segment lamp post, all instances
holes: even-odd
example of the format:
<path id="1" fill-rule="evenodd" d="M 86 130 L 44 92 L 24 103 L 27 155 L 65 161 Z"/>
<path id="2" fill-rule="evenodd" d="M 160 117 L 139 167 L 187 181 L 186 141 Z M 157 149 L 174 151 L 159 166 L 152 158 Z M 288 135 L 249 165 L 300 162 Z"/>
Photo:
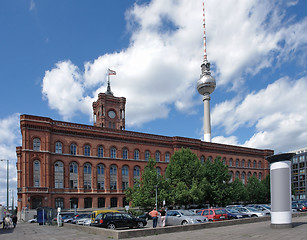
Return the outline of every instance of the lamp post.
<path id="1" fill-rule="evenodd" d="M 9 160 L 7 159 L 0 159 L 0 161 L 7 161 L 7 209 L 9 205 Z"/>

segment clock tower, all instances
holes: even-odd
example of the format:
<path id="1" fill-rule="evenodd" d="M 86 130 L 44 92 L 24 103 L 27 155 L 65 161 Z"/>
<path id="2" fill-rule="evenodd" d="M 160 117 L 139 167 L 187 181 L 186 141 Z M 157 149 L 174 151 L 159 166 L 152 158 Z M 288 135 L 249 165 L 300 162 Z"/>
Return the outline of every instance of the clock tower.
<path id="1" fill-rule="evenodd" d="M 126 98 L 122 97 L 115 97 L 112 92 L 110 86 L 109 81 L 108 83 L 108 87 L 106 92 L 104 93 L 100 93 L 98 96 L 98 100 L 92 104 L 93 108 L 93 114 L 94 126 L 105 128 L 109 128 L 113 129 L 124 130 L 125 128 L 125 108 Z"/>

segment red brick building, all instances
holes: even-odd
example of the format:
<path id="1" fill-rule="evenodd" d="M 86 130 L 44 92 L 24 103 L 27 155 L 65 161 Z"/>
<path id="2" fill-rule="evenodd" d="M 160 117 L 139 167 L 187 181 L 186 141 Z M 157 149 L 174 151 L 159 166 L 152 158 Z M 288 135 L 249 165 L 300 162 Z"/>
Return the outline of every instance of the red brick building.
<path id="1" fill-rule="evenodd" d="M 210 160 L 220 156 L 224 163 L 228 165 L 232 180 L 237 177 L 246 183 L 248 178 L 253 174 L 262 180 L 269 172 L 269 167 L 265 157 L 273 154 L 273 150 L 263 150 L 205 142 L 196 139 L 177 137 L 170 137 L 129 131 L 125 131 L 125 107 L 126 99 L 113 96 L 112 92 L 100 93 L 98 99 L 93 105 L 94 126 L 58 121 L 44 117 L 25 115 L 20 115 L 20 125 L 22 136 L 22 146 L 17 147 L 18 211 L 25 209 L 34 209 L 41 206 L 58 207 L 65 209 L 76 207 L 80 209 L 89 208 L 122 207 L 126 204 L 124 191 L 129 186 L 133 186 L 134 180 L 139 178 L 150 157 L 157 161 L 157 171 L 164 174 L 169 161 L 174 152 L 182 148 L 189 148 L 199 157 L 200 161 Z"/>

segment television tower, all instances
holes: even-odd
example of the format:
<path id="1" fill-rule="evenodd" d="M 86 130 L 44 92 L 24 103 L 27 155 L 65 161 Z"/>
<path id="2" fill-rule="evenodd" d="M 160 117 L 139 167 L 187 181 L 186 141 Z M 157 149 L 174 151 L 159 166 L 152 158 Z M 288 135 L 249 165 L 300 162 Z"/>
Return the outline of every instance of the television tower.
<path id="1" fill-rule="evenodd" d="M 205 6 L 203 1 L 203 25 L 204 33 L 203 37 L 204 45 L 204 57 L 203 62 L 201 66 L 201 73 L 200 78 L 197 82 L 197 89 L 199 93 L 199 94 L 203 95 L 204 109 L 204 141 L 209 142 L 211 142 L 211 132 L 210 111 L 210 94 L 214 91 L 216 86 L 216 82 L 213 76 L 211 76 L 210 65 L 209 61 L 207 60 L 206 45 L 206 41 L 205 20 Z"/>

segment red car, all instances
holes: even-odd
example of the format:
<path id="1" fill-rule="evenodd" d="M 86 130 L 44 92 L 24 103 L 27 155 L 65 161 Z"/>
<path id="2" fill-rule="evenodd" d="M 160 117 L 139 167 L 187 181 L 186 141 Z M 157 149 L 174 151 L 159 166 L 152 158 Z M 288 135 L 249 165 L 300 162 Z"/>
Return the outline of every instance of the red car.
<path id="1" fill-rule="evenodd" d="M 203 209 L 198 211 L 197 214 L 201 215 L 202 216 L 207 217 L 209 221 L 217 221 L 226 220 L 228 219 L 228 215 L 226 211 L 224 209 L 220 208 L 212 208 L 210 209 Z"/>

